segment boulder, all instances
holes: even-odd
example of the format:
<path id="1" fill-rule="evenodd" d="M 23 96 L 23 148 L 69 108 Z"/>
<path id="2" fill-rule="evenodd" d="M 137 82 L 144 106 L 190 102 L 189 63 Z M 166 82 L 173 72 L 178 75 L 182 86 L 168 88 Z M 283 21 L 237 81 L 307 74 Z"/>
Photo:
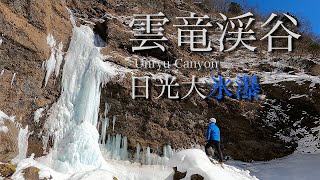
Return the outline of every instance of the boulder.
<path id="1" fill-rule="evenodd" d="M 39 168 L 31 166 L 32 167 L 29 167 L 23 170 L 24 175 L 22 176 L 26 179 L 24 180 L 34 180 L 39 179 L 39 174 L 38 174 L 40 170 Z"/>
<path id="2" fill-rule="evenodd" d="M 16 169 L 12 164 L 0 164 L 0 176 L 5 177 L 9 177 L 13 174 L 15 173 Z"/>
<path id="3" fill-rule="evenodd" d="M 10 161 L 15 157 L 18 155 L 18 131 L 16 127 L 13 122 L 13 121 L 5 119 L 0 120 L 0 162 L 5 162 L 5 163 Z"/>

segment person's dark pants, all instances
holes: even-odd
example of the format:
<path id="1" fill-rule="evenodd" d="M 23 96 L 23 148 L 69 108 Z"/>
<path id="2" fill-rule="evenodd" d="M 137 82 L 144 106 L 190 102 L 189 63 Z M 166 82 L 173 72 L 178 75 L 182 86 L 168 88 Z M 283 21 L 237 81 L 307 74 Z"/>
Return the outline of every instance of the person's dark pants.
<path id="1" fill-rule="evenodd" d="M 205 148 L 205 152 L 209 157 L 209 148 L 211 147 L 215 150 L 215 154 L 218 156 L 219 162 L 223 162 L 223 157 L 220 146 L 220 142 L 215 140 L 209 140 L 206 145 Z"/>

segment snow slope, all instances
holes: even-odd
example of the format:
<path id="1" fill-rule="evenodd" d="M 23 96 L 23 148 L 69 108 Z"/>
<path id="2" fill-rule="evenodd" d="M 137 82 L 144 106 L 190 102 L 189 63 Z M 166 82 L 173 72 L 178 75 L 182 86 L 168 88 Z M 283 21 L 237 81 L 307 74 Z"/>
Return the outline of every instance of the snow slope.
<path id="1" fill-rule="evenodd" d="M 249 171 L 240 170 L 232 166 L 227 165 L 223 168 L 217 164 L 212 164 L 209 159 L 203 151 L 198 149 L 186 149 L 188 150 L 183 150 L 177 153 L 169 160 L 168 165 L 172 167 L 177 167 L 178 172 L 187 172 L 186 177 L 182 180 L 186 180 L 190 179 L 193 174 L 198 174 L 202 176 L 206 180 L 256 180 L 257 178 L 250 176 Z M 166 179 L 170 180 L 170 178 Z"/>

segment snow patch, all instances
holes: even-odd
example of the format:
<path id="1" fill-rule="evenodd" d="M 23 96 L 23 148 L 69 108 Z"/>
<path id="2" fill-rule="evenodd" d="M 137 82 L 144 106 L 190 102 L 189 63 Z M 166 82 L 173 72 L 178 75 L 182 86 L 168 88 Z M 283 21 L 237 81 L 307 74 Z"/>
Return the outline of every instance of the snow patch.
<path id="1" fill-rule="evenodd" d="M 3 121 L 0 121 L 0 133 L 7 133 L 9 131 L 7 126 L 3 125 Z"/>
<path id="2" fill-rule="evenodd" d="M 4 121 L 8 119 L 10 119 L 4 112 L 0 111 L 0 133 L 7 133 L 9 131 L 8 127 L 4 125 Z"/>
<path id="3" fill-rule="evenodd" d="M 299 95 L 301 94 L 292 94 L 290 98 L 289 99 L 289 100 L 302 98 L 303 97 L 307 97 L 308 99 L 309 96 L 305 94 Z"/>
<path id="4" fill-rule="evenodd" d="M 257 180 L 257 178 L 250 176 L 249 171 L 244 171 L 228 165 L 225 165 L 224 169 L 219 165 L 212 164 L 210 160 L 202 150 L 196 149 L 186 149 L 188 150 L 183 150 L 173 155 L 173 157 L 169 160 L 168 165 L 172 167 L 177 167 L 178 172 L 187 172 L 185 178 L 182 179 L 186 180 L 191 179 L 191 175 L 197 174 L 201 175 L 206 180 L 222 180 L 220 179 L 227 180 Z"/>
<path id="5" fill-rule="evenodd" d="M 16 117 L 12 116 L 14 117 L 10 117 L 0 110 L 0 120 L 9 120 L 13 122 L 14 122 L 14 118 Z"/>
<path id="6" fill-rule="evenodd" d="M 40 120 L 41 116 L 42 118 L 42 113 L 44 110 L 44 108 L 41 108 L 37 109 L 34 113 L 34 122 L 38 124 Z"/>
<path id="7" fill-rule="evenodd" d="M 18 162 L 16 169 L 16 172 L 12 175 L 11 179 L 18 180 L 22 180 L 26 179 L 22 176 L 24 175 L 23 170 L 27 168 L 32 166 L 40 169 L 39 173 L 39 178 L 42 179 L 46 178 L 48 179 L 52 179 L 50 178 L 51 176 L 53 180 L 64 180 L 68 178 L 66 177 L 71 176 L 68 174 L 64 174 L 57 172 L 50 168 L 41 164 L 37 161 L 31 156 L 31 157 L 24 159 Z"/>
<path id="8" fill-rule="evenodd" d="M 261 84 L 273 84 L 286 81 L 294 81 L 299 84 L 304 84 L 304 82 L 309 81 L 313 84 L 320 84 L 320 77 L 318 76 L 312 76 L 307 74 L 301 73 L 297 73 L 296 75 L 292 75 L 285 73 L 278 73 L 266 72 L 262 72 L 264 73 L 260 73 L 259 77 L 261 78 Z"/>
<path id="9" fill-rule="evenodd" d="M 313 128 L 308 132 L 306 132 L 304 137 L 298 140 L 298 143 L 297 152 L 303 153 L 314 154 L 320 154 L 320 126 Z"/>

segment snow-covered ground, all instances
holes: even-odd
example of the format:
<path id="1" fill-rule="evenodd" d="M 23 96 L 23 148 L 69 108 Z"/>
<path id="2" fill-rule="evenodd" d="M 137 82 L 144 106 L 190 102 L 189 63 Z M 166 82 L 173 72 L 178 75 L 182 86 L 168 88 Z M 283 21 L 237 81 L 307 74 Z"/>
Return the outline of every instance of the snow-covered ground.
<path id="1" fill-rule="evenodd" d="M 206 180 L 255 180 L 258 178 L 251 176 L 249 171 L 240 169 L 230 165 L 225 165 L 222 167 L 218 164 L 213 164 L 202 150 L 198 149 L 186 149 L 188 150 L 183 150 L 177 153 L 169 160 L 168 165 L 172 167 L 177 167 L 178 172 L 186 172 L 185 180 L 191 179 L 191 175 L 197 174 L 201 175 Z M 172 180 L 171 176 L 165 180 Z"/>
<path id="2" fill-rule="evenodd" d="M 224 169 L 219 165 L 211 163 L 203 151 L 196 149 L 187 149 L 177 153 L 170 159 L 167 167 L 156 165 L 147 166 L 136 163 L 131 163 L 128 161 L 107 160 L 110 165 L 114 168 L 113 170 L 101 169 L 96 169 L 75 173 L 60 173 L 40 163 L 41 160 L 35 160 L 31 157 L 23 160 L 18 163 L 17 171 L 11 179 L 22 180 L 23 178 L 22 170 L 30 166 L 38 167 L 40 170 L 39 174 L 40 178 L 49 177 L 60 180 L 68 179 L 77 180 L 95 179 L 100 180 L 113 180 L 113 176 L 119 179 L 148 180 L 153 180 L 157 179 L 162 180 L 171 180 L 172 178 L 173 172 L 170 166 L 175 167 L 176 165 L 179 171 L 183 172 L 188 171 L 185 180 L 189 179 L 191 175 L 198 174 L 202 176 L 207 180 L 244 180 L 248 179 L 273 180 L 316 180 L 320 175 L 320 171 L 317 170 L 320 165 L 320 154 L 306 154 L 296 153 L 286 157 L 265 162 L 257 162 L 249 163 L 238 161 L 228 161 L 225 165 Z"/>
<path id="3" fill-rule="evenodd" d="M 136 163 L 131 163 L 128 161 L 106 160 L 106 163 L 110 166 L 107 168 L 103 167 L 75 173 L 71 172 L 65 173 L 58 172 L 45 165 L 46 163 L 44 159 L 48 160 L 48 158 L 41 158 L 35 159 L 31 157 L 22 160 L 18 163 L 16 172 L 12 177 L 13 180 L 23 180 L 23 169 L 32 166 L 36 167 L 40 169 L 39 175 L 40 179 L 52 177 L 53 180 L 65 180 L 63 179 L 82 180 L 92 179 L 101 180 L 114 180 L 115 177 L 120 180 L 173 180 L 173 171 L 172 167 L 177 167 L 178 171 L 183 172 L 187 172 L 186 176 L 183 180 L 188 180 L 194 174 L 198 174 L 202 176 L 207 180 L 255 180 L 258 178 L 251 176 L 249 170 L 242 170 L 241 168 L 237 168 L 231 165 L 225 165 L 223 169 L 219 164 L 212 164 L 203 151 L 198 149 L 186 149 L 188 150 L 183 150 L 175 154 L 168 162 L 168 166 L 156 165 L 143 165 Z"/>
<path id="4" fill-rule="evenodd" d="M 295 153 L 291 155 L 283 158 L 273 160 L 266 162 L 261 162 L 247 163 L 236 161 L 230 161 L 226 163 L 240 168 L 248 169 L 251 173 L 253 175 L 262 180 L 315 180 L 319 179 L 320 175 L 319 166 L 320 168 L 320 154 L 307 154 Z"/>
<path id="5" fill-rule="evenodd" d="M 105 162 L 109 167 L 94 168 L 80 171 L 78 172 L 59 172 L 46 165 L 49 162 L 45 162 L 43 158 L 35 159 L 32 157 L 21 160 L 18 164 L 16 173 L 11 177 L 14 180 L 24 180 L 23 175 L 23 170 L 28 167 L 32 166 L 36 167 L 40 169 L 39 174 L 39 178 L 41 179 L 45 178 L 49 179 L 50 177 L 54 180 L 67 180 L 65 179 L 80 180 L 92 179 L 101 180 L 114 180 L 114 176 L 115 177 L 120 180 L 163 180 L 169 176 L 172 172 L 172 168 L 161 166 L 142 166 L 139 164 L 132 164 L 129 162 L 125 162 L 109 160 Z"/>

